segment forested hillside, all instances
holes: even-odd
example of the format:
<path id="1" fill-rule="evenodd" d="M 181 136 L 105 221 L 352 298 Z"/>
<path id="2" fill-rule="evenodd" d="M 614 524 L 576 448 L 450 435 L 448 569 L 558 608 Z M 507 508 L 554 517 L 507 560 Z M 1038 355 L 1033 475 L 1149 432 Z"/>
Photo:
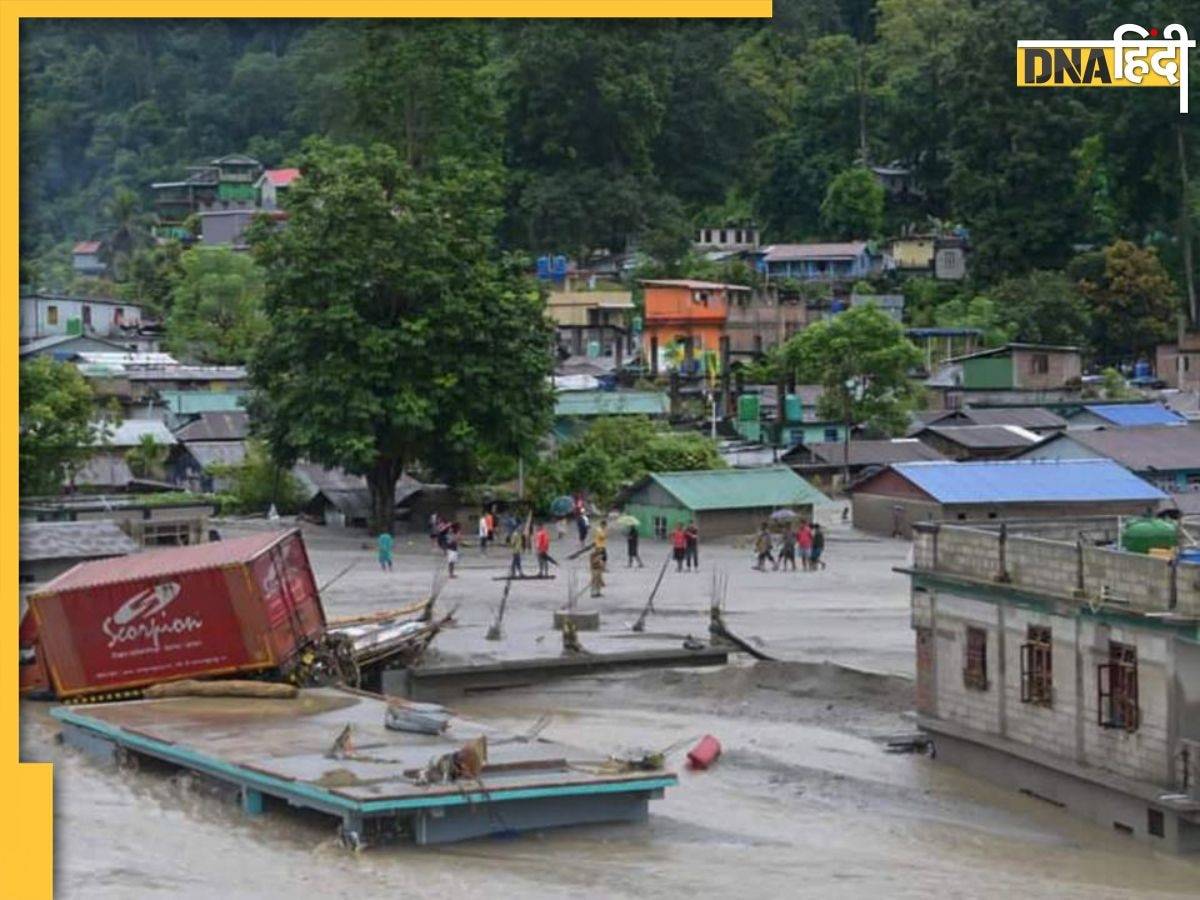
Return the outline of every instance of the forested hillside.
<path id="1" fill-rule="evenodd" d="M 243 151 L 273 167 L 293 160 L 307 136 L 321 134 L 343 142 L 387 142 L 418 168 L 452 157 L 501 170 L 507 187 L 504 239 L 510 249 L 572 253 L 625 246 L 628 237 L 668 267 L 683 265 L 691 230 L 702 223 L 755 220 L 769 243 L 838 236 L 838 222 L 821 211 L 833 179 L 862 162 L 910 167 L 921 190 L 903 202 L 890 201 L 871 238 L 931 219 L 964 226 L 970 232 L 972 286 L 960 301 L 967 317 L 972 292 L 1041 270 L 1062 272 L 1076 285 L 1100 262 L 1074 259 L 1081 249 L 1106 247 L 1120 238 L 1157 250 L 1178 301 L 1189 295 L 1184 246 L 1200 232 L 1200 111 L 1180 117 L 1176 91 L 1014 89 L 1014 43 L 1020 38 L 1107 38 L 1120 23 L 1200 25 L 1200 2 L 1132 4 L 1014 0 L 777 0 L 772 21 L 688 22 L 112 22 L 26 23 L 22 32 L 22 259 L 44 278 L 72 240 L 107 234 L 117 217 L 149 209 L 149 182 L 180 177 L 184 165 Z M 1196 64 L 1192 54 L 1193 110 L 1198 110 Z"/>

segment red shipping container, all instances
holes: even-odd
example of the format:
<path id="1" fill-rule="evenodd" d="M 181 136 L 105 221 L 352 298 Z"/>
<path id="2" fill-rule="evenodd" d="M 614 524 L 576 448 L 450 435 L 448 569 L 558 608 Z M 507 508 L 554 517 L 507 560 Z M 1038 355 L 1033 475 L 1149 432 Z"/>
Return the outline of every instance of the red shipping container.
<path id="1" fill-rule="evenodd" d="M 324 635 L 325 618 L 301 535 L 294 529 L 185 547 L 158 550 L 78 564 L 28 597 L 29 608 L 21 626 L 21 690 L 53 690 L 59 698 L 128 689 L 181 678 L 287 669 L 304 647 Z"/>

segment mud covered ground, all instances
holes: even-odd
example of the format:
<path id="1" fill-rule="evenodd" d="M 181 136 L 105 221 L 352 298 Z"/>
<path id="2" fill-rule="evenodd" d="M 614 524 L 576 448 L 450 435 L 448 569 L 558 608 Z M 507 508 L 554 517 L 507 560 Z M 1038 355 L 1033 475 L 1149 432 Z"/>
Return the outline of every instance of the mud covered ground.
<path id="1" fill-rule="evenodd" d="M 709 732 L 721 739 L 725 754 L 710 772 L 686 772 L 679 750 L 670 759 L 681 777 L 643 824 L 585 827 L 435 848 L 379 847 L 356 856 L 341 850 L 332 822 L 317 816 L 274 814 L 252 820 L 184 775 L 103 768 L 57 744 L 44 704 L 24 704 L 24 758 L 56 762 L 56 866 L 59 896 L 86 897 L 484 896 L 491 897 L 865 896 L 993 896 L 1002 892 L 1073 897 L 1194 895 L 1200 867 L 1089 825 L 1039 801 L 979 782 L 922 755 L 894 755 L 883 750 L 887 737 L 910 733 L 912 644 L 904 579 L 890 570 L 905 561 L 907 546 L 836 530 L 830 537 L 830 569 L 813 575 L 752 572 L 743 548 L 704 546 L 700 575 L 668 575 L 647 630 L 659 642 L 704 633 L 713 567 L 727 573 L 729 626 L 784 661 L 754 664 L 741 659 L 722 669 L 657 670 L 562 681 L 462 698 L 454 704 L 464 714 L 520 731 L 548 712 L 546 737 L 579 747 L 581 755 L 683 746 Z M 549 616 L 563 601 L 567 579 L 518 584 L 501 643 L 482 640 L 498 601 L 503 558 L 470 555 L 439 603 L 457 606 L 458 626 L 441 636 L 431 663 L 557 652 Z M 397 605 L 427 592 L 436 558 L 425 541 L 403 544 L 394 574 L 380 573 L 362 540 L 315 532 L 308 539 L 320 582 L 355 564 L 326 594 L 333 615 Z M 606 630 L 582 635 L 586 646 L 627 648 L 647 639 L 627 631 L 658 571 L 614 568 L 599 607 Z M 643 553 L 648 563 L 659 546 L 648 542 Z"/>

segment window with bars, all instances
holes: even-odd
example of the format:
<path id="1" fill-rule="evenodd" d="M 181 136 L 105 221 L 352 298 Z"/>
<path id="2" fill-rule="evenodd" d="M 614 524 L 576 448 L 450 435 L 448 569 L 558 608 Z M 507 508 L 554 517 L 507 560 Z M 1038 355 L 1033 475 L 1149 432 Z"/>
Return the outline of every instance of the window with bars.
<path id="1" fill-rule="evenodd" d="M 1030 625 L 1027 630 L 1027 640 L 1021 647 L 1021 701 L 1038 705 L 1052 706 L 1053 687 L 1051 631 L 1050 627 Z"/>
<path id="2" fill-rule="evenodd" d="M 963 674 L 964 678 L 964 685 L 969 688 L 979 690 L 987 690 L 988 686 L 987 675 L 987 633 L 985 629 L 973 627 L 968 627 L 966 631 L 966 645 Z"/>
<path id="3" fill-rule="evenodd" d="M 1097 667 L 1098 723 L 1101 727 L 1122 729 L 1131 732 L 1137 730 L 1141 721 L 1138 699 L 1137 649 L 1130 645 L 1109 641 L 1109 661 Z"/>

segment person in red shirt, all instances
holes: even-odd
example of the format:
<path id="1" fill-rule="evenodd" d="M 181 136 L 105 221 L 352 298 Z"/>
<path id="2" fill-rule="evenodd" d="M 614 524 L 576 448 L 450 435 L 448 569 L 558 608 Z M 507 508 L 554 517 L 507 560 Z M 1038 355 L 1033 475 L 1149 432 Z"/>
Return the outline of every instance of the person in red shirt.
<path id="1" fill-rule="evenodd" d="M 802 569 L 808 571 L 812 569 L 811 558 L 811 553 L 813 541 L 813 534 L 807 520 L 802 520 L 796 536 L 796 540 L 798 551 L 801 561 Z"/>
<path id="2" fill-rule="evenodd" d="M 535 534 L 534 543 L 538 561 L 538 575 L 541 577 L 548 577 L 549 573 L 549 562 L 550 536 L 548 530 L 544 522 L 539 524 L 539 526 Z"/>
<path id="3" fill-rule="evenodd" d="M 682 523 L 677 523 L 674 531 L 672 532 L 671 537 L 674 558 L 677 564 L 677 572 L 682 572 L 687 548 L 687 538 Z"/>

